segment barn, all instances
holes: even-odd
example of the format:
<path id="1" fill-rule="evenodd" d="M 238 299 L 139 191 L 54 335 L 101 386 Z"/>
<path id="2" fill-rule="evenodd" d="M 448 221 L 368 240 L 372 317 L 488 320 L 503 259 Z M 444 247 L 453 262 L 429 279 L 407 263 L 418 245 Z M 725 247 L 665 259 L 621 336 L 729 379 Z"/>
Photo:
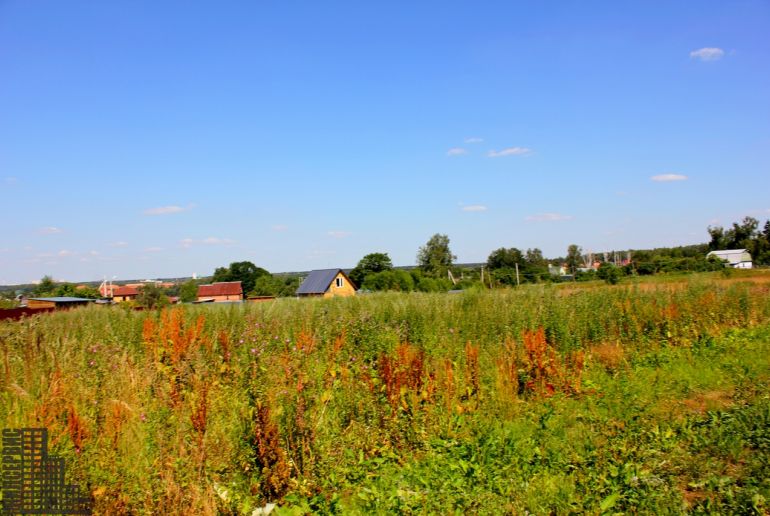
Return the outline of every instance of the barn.
<path id="1" fill-rule="evenodd" d="M 356 287 L 341 268 L 311 271 L 296 291 L 297 297 L 318 297 L 353 296 L 356 292 Z"/>
<path id="2" fill-rule="evenodd" d="M 751 269 L 753 265 L 751 256 L 747 249 L 734 249 L 732 250 L 723 250 L 708 252 L 707 258 L 714 256 L 725 262 L 727 266 L 734 268 L 747 269 Z"/>

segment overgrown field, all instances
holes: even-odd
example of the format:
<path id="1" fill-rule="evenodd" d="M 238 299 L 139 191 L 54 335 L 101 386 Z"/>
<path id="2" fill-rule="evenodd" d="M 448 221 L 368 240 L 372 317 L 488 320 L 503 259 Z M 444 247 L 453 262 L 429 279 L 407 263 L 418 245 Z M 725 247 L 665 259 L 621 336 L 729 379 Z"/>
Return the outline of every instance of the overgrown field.
<path id="1" fill-rule="evenodd" d="M 768 284 L 724 284 L 695 278 L 682 288 L 621 286 L 569 291 L 539 285 L 515 290 L 454 294 L 383 294 L 331 300 L 285 300 L 245 306 L 186 306 L 155 313 L 95 307 L 0 324 L 2 391 L 0 414 L 3 427 L 48 426 L 55 452 L 67 458 L 68 477 L 92 493 L 99 514 L 247 514 L 271 501 L 284 513 L 522 513 L 679 512 L 766 513 L 770 506 L 770 294 Z"/>

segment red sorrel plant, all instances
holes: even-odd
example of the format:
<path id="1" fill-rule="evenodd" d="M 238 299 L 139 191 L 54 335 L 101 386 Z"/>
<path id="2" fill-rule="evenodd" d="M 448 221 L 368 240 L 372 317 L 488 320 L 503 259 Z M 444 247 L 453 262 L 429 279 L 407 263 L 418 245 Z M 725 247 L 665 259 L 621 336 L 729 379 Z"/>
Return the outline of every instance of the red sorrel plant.
<path id="1" fill-rule="evenodd" d="M 404 342 L 396 347 L 395 356 L 391 357 L 386 354 L 382 354 L 378 362 L 378 371 L 382 382 L 385 388 L 386 396 L 392 407 L 396 408 L 400 404 L 403 408 L 407 407 L 403 399 L 403 395 L 410 391 L 419 393 L 423 383 L 424 351 Z"/>
<path id="2" fill-rule="evenodd" d="M 286 458 L 286 454 L 280 443 L 278 428 L 271 418 L 270 408 L 267 403 L 258 402 L 254 412 L 254 426 L 252 446 L 255 454 L 255 462 L 262 475 L 261 485 L 252 489 L 253 492 L 259 492 L 270 500 L 280 499 L 286 492 L 288 488 L 290 475 L 290 469 Z"/>

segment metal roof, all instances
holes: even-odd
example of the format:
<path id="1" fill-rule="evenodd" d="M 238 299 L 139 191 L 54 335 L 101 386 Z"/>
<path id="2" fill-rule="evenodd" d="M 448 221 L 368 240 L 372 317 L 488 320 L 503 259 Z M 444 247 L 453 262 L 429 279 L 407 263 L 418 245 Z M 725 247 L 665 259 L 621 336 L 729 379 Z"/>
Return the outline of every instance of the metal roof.
<path id="1" fill-rule="evenodd" d="M 296 292 L 297 295 L 308 294 L 321 294 L 325 293 L 338 273 L 342 271 L 342 269 L 336 268 L 337 269 L 312 270 L 299 287 Z"/>
<path id="2" fill-rule="evenodd" d="M 42 298 L 29 298 L 29 300 L 44 301 L 60 303 L 79 302 L 89 302 L 94 300 L 88 298 L 66 297 L 46 297 Z"/>
<path id="3" fill-rule="evenodd" d="M 724 250 L 712 251 L 707 254 L 707 256 L 715 256 L 732 264 L 751 261 L 751 256 L 747 249 L 734 249 L 730 250 Z"/>

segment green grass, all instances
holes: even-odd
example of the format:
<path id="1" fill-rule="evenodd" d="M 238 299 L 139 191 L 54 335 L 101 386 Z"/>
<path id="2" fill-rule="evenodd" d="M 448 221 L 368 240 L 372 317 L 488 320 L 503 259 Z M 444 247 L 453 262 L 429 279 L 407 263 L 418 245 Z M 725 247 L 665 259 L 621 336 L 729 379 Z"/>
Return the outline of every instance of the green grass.
<path id="1" fill-rule="evenodd" d="M 766 287 L 740 282 L 728 285 L 701 276 L 676 289 L 647 289 L 644 284 L 569 290 L 545 286 L 460 294 L 378 294 L 351 299 L 293 300 L 242 306 L 191 306 L 161 313 L 94 307 L 0 324 L 3 391 L 0 412 L 4 427 L 47 425 L 53 441 L 52 451 L 67 458 L 70 476 L 92 493 L 100 513 L 247 513 L 268 502 L 278 502 L 282 513 L 521 513 L 678 512 L 761 513 L 768 511 L 770 467 L 770 299 Z"/>

